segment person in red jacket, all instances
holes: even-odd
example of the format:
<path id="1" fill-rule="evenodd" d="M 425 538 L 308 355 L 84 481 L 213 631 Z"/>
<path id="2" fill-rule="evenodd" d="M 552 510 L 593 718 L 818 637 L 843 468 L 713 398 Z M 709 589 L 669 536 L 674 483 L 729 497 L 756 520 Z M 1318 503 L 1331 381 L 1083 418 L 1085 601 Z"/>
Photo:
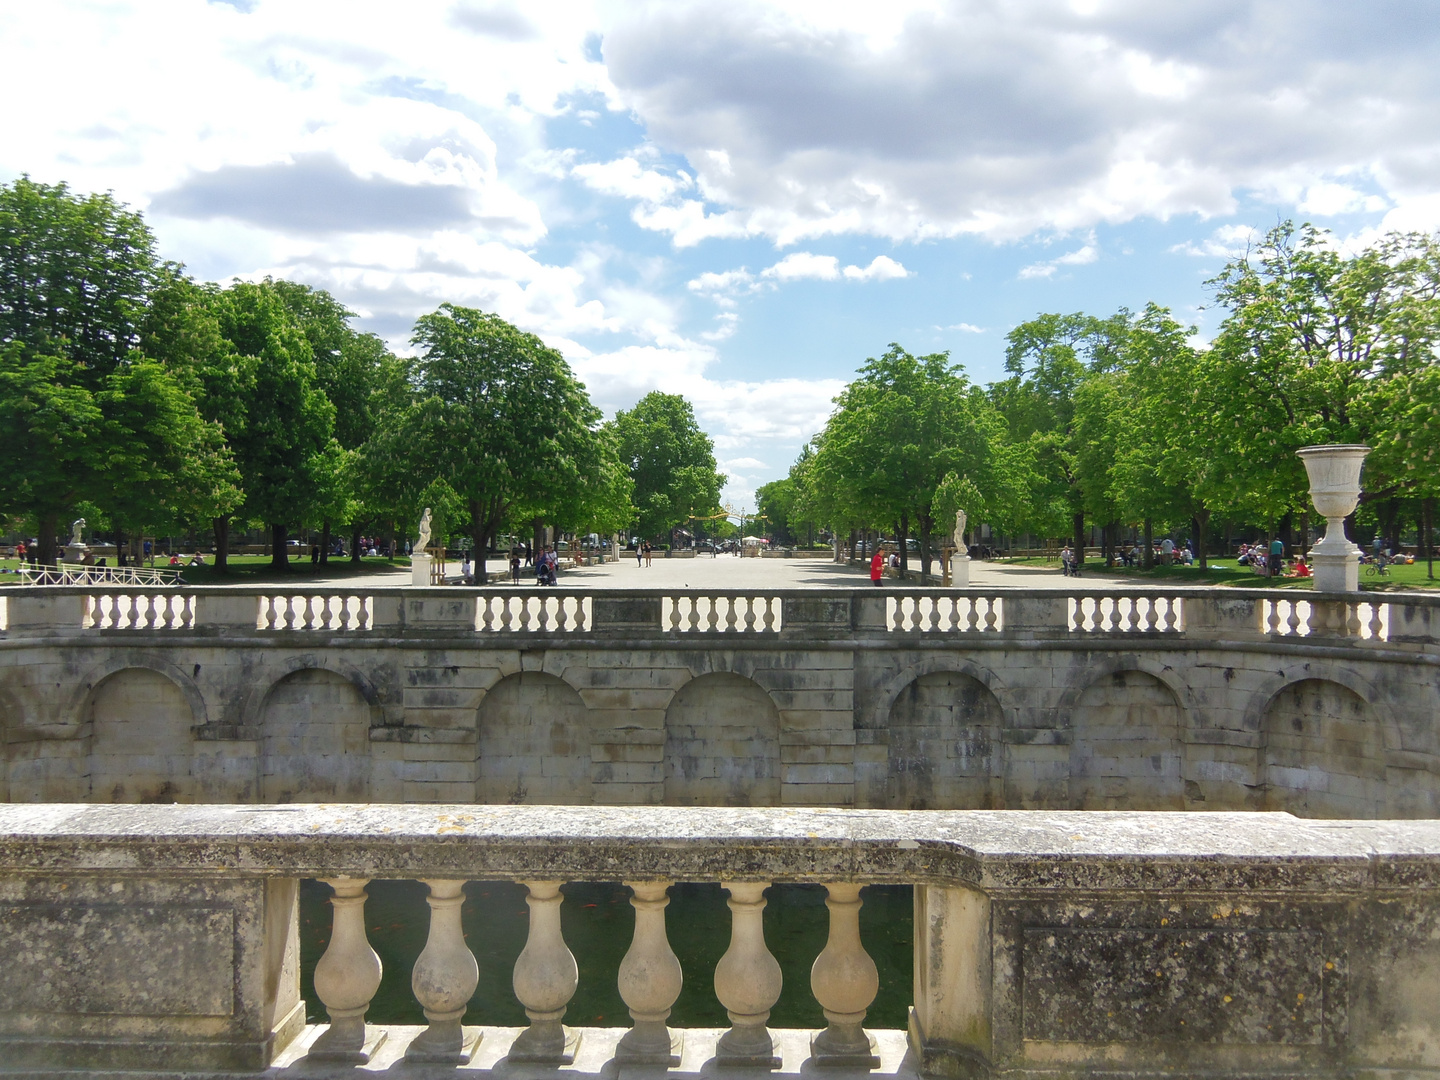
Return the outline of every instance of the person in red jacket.
<path id="1" fill-rule="evenodd" d="M 877 587 L 881 587 L 884 568 L 884 553 L 877 548 L 870 565 L 870 576 L 873 584 Z"/>

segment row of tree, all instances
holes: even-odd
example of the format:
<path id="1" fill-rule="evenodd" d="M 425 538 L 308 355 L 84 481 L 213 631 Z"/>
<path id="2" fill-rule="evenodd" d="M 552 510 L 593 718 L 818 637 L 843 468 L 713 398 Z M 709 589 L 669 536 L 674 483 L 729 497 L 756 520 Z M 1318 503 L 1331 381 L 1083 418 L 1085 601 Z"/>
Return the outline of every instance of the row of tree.
<path id="1" fill-rule="evenodd" d="M 435 535 L 468 534 L 475 551 L 488 551 L 498 536 L 549 526 L 606 535 L 633 528 L 653 538 L 716 506 L 721 483 L 710 444 L 683 397 L 655 393 L 607 424 L 560 353 L 492 314 L 448 304 L 417 320 L 411 341 L 416 355 L 397 358 L 378 337 L 354 329 L 354 315 L 326 292 L 288 281 L 201 284 L 156 256 L 154 239 L 142 218 L 105 195 L 83 196 L 24 178 L 0 188 L 0 499 L 0 516 L 34 527 L 42 562 L 55 562 L 57 533 L 76 512 L 118 536 L 213 529 L 217 565 L 224 567 L 234 526 L 269 528 L 277 565 L 285 566 L 287 537 L 297 529 L 318 530 L 326 554 L 334 532 L 349 530 L 354 559 L 364 530 L 393 534 L 432 507 Z"/>
<path id="2" fill-rule="evenodd" d="M 1112 548 L 1122 528 L 1182 531 L 1194 541 L 1202 568 L 1219 524 L 1268 533 L 1307 527 L 1308 483 L 1296 449 L 1320 443 L 1365 443 L 1374 449 L 1367 462 L 1362 512 L 1390 540 L 1411 522 L 1427 544 L 1440 477 L 1434 458 L 1440 447 L 1440 238 L 1395 233 L 1356 253 L 1346 255 L 1319 229 L 1279 225 L 1208 283 L 1225 317 L 1209 345 L 1196 345 L 1195 332 L 1158 305 L 1108 316 L 1045 314 L 1014 328 L 1007 337 L 1006 379 L 981 389 L 943 354 L 913 357 L 897 345 L 866 364 L 839 397 L 825 429 L 808 444 L 786 479 L 762 488 L 762 512 L 797 529 L 818 524 L 843 531 L 869 527 L 918 538 L 925 574 L 935 536 L 947 534 L 956 508 L 1007 533 L 1070 539 L 1081 553 L 1094 523 Z"/>

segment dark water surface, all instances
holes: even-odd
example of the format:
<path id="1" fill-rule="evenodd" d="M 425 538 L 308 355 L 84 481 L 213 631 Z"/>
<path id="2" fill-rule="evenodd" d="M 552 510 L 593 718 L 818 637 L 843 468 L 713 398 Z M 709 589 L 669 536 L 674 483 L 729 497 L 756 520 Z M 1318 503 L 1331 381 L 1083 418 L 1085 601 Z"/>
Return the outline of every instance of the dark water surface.
<path id="1" fill-rule="evenodd" d="M 577 1026 L 629 1026 L 630 1020 L 615 983 L 619 965 L 630 943 L 635 920 L 629 890 L 617 883 L 574 883 L 563 886 L 562 926 L 565 940 L 578 961 L 580 983 L 564 1021 Z M 520 1026 L 528 1022 L 511 989 L 512 970 L 529 930 L 524 886 L 507 882 L 469 882 L 461 918 L 466 939 L 480 966 L 480 981 L 465 1018 L 465 1023 Z M 729 1022 L 713 991 L 713 970 L 729 944 L 730 912 L 719 884 L 685 884 L 672 886 L 666 916 L 669 941 L 680 961 L 686 982 L 669 1021 L 677 1027 L 725 1027 Z M 374 1023 L 419 1024 L 426 1022 L 410 988 L 410 972 L 428 934 L 427 888 L 418 881 L 371 881 L 365 910 L 368 938 L 383 963 L 384 977 L 366 1018 Z M 785 987 L 769 1021 L 774 1027 L 817 1028 L 825 1023 L 809 989 L 809 968 L 827 940 L 828 922 L 824 888 L 817 885 L 778 885 L 766 890 L 765 937 L 782 968 Z M 910 886 L 869 886 L 862 892 L 861 939 L 878 967 L 881 989 L 867 1016 L 867 1027 L 904 1028 L 912 993 L 912 891 Z M 330 889 L 317 881 L 303 881 L 300 895 L 302 991 L 311 1021 L 324 1022 L 324 1008 L 314 994 L 313 971 L 331 933 Z"/>

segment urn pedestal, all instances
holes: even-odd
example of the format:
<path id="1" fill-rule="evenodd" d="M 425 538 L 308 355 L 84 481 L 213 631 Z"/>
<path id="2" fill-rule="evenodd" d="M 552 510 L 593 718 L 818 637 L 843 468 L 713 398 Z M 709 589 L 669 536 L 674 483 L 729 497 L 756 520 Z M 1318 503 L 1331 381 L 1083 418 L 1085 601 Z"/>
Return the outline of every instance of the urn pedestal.
<path id="1" fill-rule="evenodd" d="M 1306 447 L 1297 451 L 1305 465 L 1310 482 L 1310 495 L 1317 512 L 1328 520 L 1324 537 L 1310 549 L 1310 557 L 1314 589 L 1326 592 L 1359 591 L 1358 572 L 1360 549 L 1345 536 L 1344 519 L 1356 509 L 1361 491 L 1360 475 L 1363 462 L 1371 448 L 1361 445 L 1325 445 Z"/>

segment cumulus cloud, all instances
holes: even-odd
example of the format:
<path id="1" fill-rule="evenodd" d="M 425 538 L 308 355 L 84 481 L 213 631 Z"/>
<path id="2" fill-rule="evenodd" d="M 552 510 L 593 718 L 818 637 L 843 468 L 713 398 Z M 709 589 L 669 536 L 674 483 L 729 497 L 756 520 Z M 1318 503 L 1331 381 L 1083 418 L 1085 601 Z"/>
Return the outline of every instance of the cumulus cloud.
<path id="1" fill-rule="evenodd" d="M 1021 268 L 1017 276 L 1022 279 L 1051 278 L 1060 267 L 1090 264 L 1098 260 L 1099 255 L 1098 250 L 1092 242 L 1081 248 L 1046 261 L 1034 263 Z"/>
<path id="2" fill-rule="evenodd" d="M 1229 259 L 1238 257 L 1250 249 L 1259 238 L 1259 234 L 1252 226 L 1238 224 L 1223 226 L 1217 229 L 1207 238 L 1201 242 L 1188 241 L 1175 246 L 1171 250 L 1194 256 L 1217 257 Z"/>
<path id="3" fill-rule="evenodd" d="M 817 255 L 807 252 L 798 252 L 788 255 L 778 262 L 762 271 L 762 277 L 774 279 L 778 281 L 789 281 L 805 279 L 836 280 L 841 276 L 839 261 L 835 256 Z"/>
<path id="4" fill-rule="evenodd" d="M 846 279 L 865 281 L 877 280 L 882 281 L 908 277 L 911 273 L 898 262 L 886 256 L 877 256 L 864 268 L 854 265 L 847 265 L 843 272 Z"/>
<path id="5" fill-rule="evenodd" d="M 1153 216 L 1229 214 L 1245 191 L 1270 191 L 1303 178 L 1296 198 L 1318 215 L 1404 202 L 1434 192 L 1440 91 L 1432 60 L 1440 44 L 1440 15 L 1420 1 L 1375 10 L 1338 1 L 1299 5 L 1279 0 L 1248 0 L 1220 5 L 1157 5 L 1140 0 L 1087 4 L 1034 0 L 1006 4 L 898 2 L 881 13 L 868 6 L 765 5 L 743 2 L 639 4 L 619 8 L 604 37 L 607 67 L 621 100 L 643 119 L 655 143 L 685 156 L 695 171 L 697 193 L 646 209 L 636 220 L 690 245 L 708 237 L 767 236 L 782 245 L 839 233 L 868 233 L 904 240 L 969 233 L 1002 240 Z M 1386 189 L 1367 195 L 1345 179 L 1362 173 Z"/>

